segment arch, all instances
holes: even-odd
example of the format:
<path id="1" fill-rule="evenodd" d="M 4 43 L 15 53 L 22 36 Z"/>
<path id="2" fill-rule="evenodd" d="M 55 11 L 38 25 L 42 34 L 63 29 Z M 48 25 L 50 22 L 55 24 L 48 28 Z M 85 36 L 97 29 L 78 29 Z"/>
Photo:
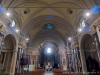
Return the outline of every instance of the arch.
<path id="1" fill-rule="evenodd" d="M 66 46 L 66 41 L 65 38 L 58 32 L 57 31 L 46 31 L 46 32 L 45 31 L 42 31 L 37 33 L 34 38 L 32 39 L 32 41 L 30 41 L 32 43 L 35 42 L 37 39 L 40 39 L 41 42 L 41 38 L 44 38 L 45 40 L 55 39 L 64 43 L 65 46 Z M 41 36 L 41 34 L 44 35 L 44 36 Z M 44 36 L 46 36 L 44 37 Z M 40 38 L 40 37 L 42 37 Z M 58 39 L 59 39 L 59 40 Z M 39 40 L 38 41 L 39 41 Z M 53 40 L 52 41 L 53 41 Z"/>
<path id="2" fill-rule="evenodd" d="M 8 34 L 4 39 L 4 45 L 3 45 L 4 47 L 7 43 L 8 47 L 9 45 L 10 47 L 11 49 L 11 46 L 13 51 L 16 47 L 16 42 L 15 38 L 12 34 Z M 9 42 L 10 42 L 10 43 L 9 44 Z M 5 45 L 5 43 L 6 43 L 6 44 Z"/>
<path id="3" fill-rule="evenodd" d="M 12 34 L 8 34 L 4 39 L 4 43 L 2 47 L 2 54 L 4 54 L 3 57 L 2 63 L 4 66 L 3 65 L 3 70 L 4 74 L 10 74 L 12 66 L 11 68 L 11 66 L 13 59 L 12 59 L 13 57 L 13 53 L 16 47 L 16 42 L 15 38 Z"/>
<path id="4" fill-rule="evenodd" d="M 99 67 L 99 62 L 98 64 L 99 60 L 97 54 L 96 47 L 93 39 L 91 35 L 89 34 L 85 34 L 82 38 L 81 42 L 81 46 L 82 52 L 83 56 L 82 54 L 83 59 L 82 59 L 85 64 L 84 65 L 86 70 L 87 68 L 87 72 L 93 72 L 93 69 L 96 71 L 100 70 L 99 69 L 98 65 Z M 93 67 L 94 65 L 95 67 L 96 68 Z"/>
<path id="5" fill-rule="evenodd" d="M 40 57 L 39 57 L 38 61 L 40 61 L 39 63 L 42 68 L 44 68 L 42 67 L 48 65 L 48 63 L 51 65 L 53 65 L 51 66 L 58 69 L 58 67 L 59 69 L 58 64 L 60 64 L 59 51 L 59 49 L 57 43 L 49 41 L 44 41 L 46 42 L 42 43 L 39 49 L 39 53 Z M 50 49 L 50 53 L 46 52 L 49 50 L 47 49 Z M 41 59 L 42 59 L 43 60 L 41 60 Z M 55 65 L 56 65 L 56 66 L 55 67 Z"/>
<path id="6" fill-rule="evenodd" d="M 40 16 L 33 19 L 23 28 L 22 32 L 22 36 L 25 37 L 25 36 L 30 29 L 30 27 L 31 29 L 33 25 L 34 26 L 38 23 L 42 21 L 46 23 L 48 21 L 46 20 L 51 21 L 48 23 L 51 23 L 55 21 L 55 22 L 60 23 L 62 24 L 71 35 L 74 35 L 75 31 L 71 24 L 64 19 L 60 17 L 53 15 L 42 15 L 44 16 Z M 51 18 L 48 17 L 53 17 Z"/>
<path id="7" fill-rule="evenodd" d="M 88 38 L 86 39 L 91 38 L 92 40 L 92 36 L 90 34 L 86 34 L 84 35 L 83 36 L 81 42 L 81 49 L 83 49 L 83 44 L 85 39 Z"/>
<path id="8" fill-rule="evenodd" d="M 50 44 L 54 45 L 57 49 L 56 51 L 55 49 L 55 52 L 60 49 L 57 48 L 59 47 L 57 43 L 53 41 L 43 41 L 45 42 L 41 43 L 40 47 L 41 45 L 41 48 L 44 48 L 45 45 Z M 41 50 L 41 49 L 40 48 L 40 50 Z"/>

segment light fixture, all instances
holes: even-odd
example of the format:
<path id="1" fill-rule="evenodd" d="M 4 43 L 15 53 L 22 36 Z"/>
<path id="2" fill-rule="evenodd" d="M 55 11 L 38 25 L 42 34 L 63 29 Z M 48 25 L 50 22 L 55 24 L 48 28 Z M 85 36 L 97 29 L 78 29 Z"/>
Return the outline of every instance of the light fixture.
<path id="1" fill-rule="evenodd" d="M 87 11 L 86 16 L 89 17 L 90 15 L 89 11 L 88 13 Z"/>
<path id="2" fill-rule="evenodd" d="M 68 40 L 71 41 L 71 37 L 69 37 Z"/>
<path id="3" fill-rule="evenodd" d="M 17 30 L 16 28 L 16 32 L 19 32 L 18 28 Z"/>
<path id="4" fill-rule="evenodd" d="M 26 38 L 26 41 L 30 40 L 28 39 L 30 38 Z"/>
<path id="5" fill-rule="evenodd" d="M 7 12 L 6 15 L 9 16 L 10 16 L 10 13 Z"/>
<path id="6" fill-rule="evenodd" d="M 51 48 L 48 48 L 47 51 L 47 53 L 51 53 Z"/>
<path id="7" fill-rule="evenodd" d="M 78 32 L 82 32 L 82 29 L 80 28 L 79 27 Z"/>

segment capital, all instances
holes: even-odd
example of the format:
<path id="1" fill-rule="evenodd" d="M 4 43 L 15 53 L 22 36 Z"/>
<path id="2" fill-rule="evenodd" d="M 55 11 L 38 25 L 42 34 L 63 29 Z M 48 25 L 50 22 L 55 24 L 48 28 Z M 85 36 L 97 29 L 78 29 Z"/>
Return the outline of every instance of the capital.
<path id="1" fill-rule="evenodd" d="M 92 25 L 90 28 L 90 33 L 93 34 L 96 32 L 96 25 Z"/>
<path id="2" fill-rule="evenodd" d="M 26 48 L 26 46 L 23 42 L 19 42 L 18 46 L 20 47 L 18 48 Z"/>
<path id="3" fill-rule="evenodd" d="M 79 43 L 78 42 L 74 42 L 73 44 L 72 42 L 71 48 L 73 49 L 79 47 Z"/>

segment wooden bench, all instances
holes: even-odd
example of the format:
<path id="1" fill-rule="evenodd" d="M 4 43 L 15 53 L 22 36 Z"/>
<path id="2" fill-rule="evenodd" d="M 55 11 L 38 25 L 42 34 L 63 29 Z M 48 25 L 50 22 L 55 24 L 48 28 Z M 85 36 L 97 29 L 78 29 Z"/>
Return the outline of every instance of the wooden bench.
<path id="1" fill-rule="evenodd" d="M 79 73 L 71 72 L 67 72 L 63 70 L 59 69 L 55 70 L 53 70 L 54 75 L 85 75 L 83 73 Z"/>
<path id="2" fill-rule="evenodd" d="M 62 73 L 67 71 L 65 71 L 60 69 L 57 69 L 53 70 L 54 75 L 56 73 Z"/>
<path id="3" fill-rule="evenodd" d="M 33 71 L 27 72 L 16 74 L 17 75 L 44 75 L 44 70 L 35 70 Z"/>
<path id="4" fill-rule="evenodd" d="M 85 74 L 79 73 L 56 73 L 53 75 L 83 75 Z"/>

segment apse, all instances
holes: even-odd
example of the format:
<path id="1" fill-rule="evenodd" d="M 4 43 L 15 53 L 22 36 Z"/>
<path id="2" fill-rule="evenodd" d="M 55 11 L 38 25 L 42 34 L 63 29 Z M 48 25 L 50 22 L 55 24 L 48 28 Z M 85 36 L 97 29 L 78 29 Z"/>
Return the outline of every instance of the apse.
<path id="1" fill-rule="evenodd" d="M 57 43 L 51 42 L 45 42 L 41 47 L 39 51 L 40 51 L 39 54 L 40 55 L 38 60 L 40 61 L 40 66 L 42 67 L 46 65 L 48 65 L 48 63 L 52 65 L 52 67 L 56 67 L 54 65 L 56 64 L 58 68 L 59 60 L 60 62 L 59 55 L 59 49 L 57 45 L 55 44 Z"/>
<path id="2" fill-rule="evenodd" d="M 45 43 L 42 47 L 42 49 L 44 53 L 44 55 L 48 56 L 52 56 L 55 52 L 57 49 L 57 48 L 54 44 L 47 42 L 49 43 Z"/>
<path id="3" fill-rule="evenodd" d="M 47 51 L 48 54 L 51 53 L 51 48 L 48 48 Z"/>

